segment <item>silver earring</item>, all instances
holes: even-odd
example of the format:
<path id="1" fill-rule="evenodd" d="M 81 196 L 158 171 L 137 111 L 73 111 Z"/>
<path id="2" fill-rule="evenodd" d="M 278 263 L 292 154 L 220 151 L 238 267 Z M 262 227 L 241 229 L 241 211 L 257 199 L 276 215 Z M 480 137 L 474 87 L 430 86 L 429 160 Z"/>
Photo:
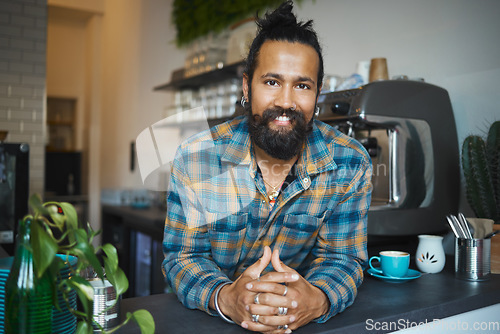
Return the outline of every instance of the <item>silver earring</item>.
<path id="1" fill-rule="evenodd" d="M 317 118 L 319 116 L 320 110 L 319 106 L 316 106 L 315 115 Z"/>
<path id="2" fill-rule="evenodd" d="M 243 95 L 241 99 L 240 103 L 243 108 L 245 107 L 245 103 L 247 102 L 244 95 Z"/>

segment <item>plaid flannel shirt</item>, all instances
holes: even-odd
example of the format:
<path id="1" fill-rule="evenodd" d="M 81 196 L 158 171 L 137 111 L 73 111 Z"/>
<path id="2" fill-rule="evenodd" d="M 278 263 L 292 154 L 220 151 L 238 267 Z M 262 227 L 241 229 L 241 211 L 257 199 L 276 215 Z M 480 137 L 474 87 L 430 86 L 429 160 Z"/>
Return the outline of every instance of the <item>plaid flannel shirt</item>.
<path id="1" fill-rule="evenodd" d="M 371 161 L 364 148 L 357 142 L 322 122 L 314 120 L 313 130 L 308 136 L 302 152 L 296 164 L 294 181 L 284 189 L 271 210 L 262 178 L 257 169 L 248 131 L 247 117 L 241 116 L 195 136 L 181 145 L 172 166 L 167 203 L 167 212 L 163 245 L 164 254 L 163 271 L 168 283 L 186 307 L 201 309 L 212 315 L 217 315 L 209 306 L 210 297 L 220 283 L 233 281 L 262 255 L 265 244 L 280 251 L 280 259 L 328 295 L 330 310 L 315 322 L 324 322 L 353 303 L 362 280 L 367 259 L 366 240 L 366 218 L 371 196 Z M 265 272 L 274 270 L 270 264 Z"/>

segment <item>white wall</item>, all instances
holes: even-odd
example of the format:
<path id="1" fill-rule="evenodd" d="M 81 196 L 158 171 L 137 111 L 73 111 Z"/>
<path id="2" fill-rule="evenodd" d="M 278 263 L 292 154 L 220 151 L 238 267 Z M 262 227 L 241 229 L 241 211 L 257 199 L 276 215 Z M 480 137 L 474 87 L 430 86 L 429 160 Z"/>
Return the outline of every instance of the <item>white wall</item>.
<path id="1" fill-rule="evenodd" d="M 126 6 L 122 0 L 106 0 L 106 13 L 104 23 L 104 38 L 103 86 L 105 90 L 103 97 L 103 112 L 101 158 L 101 188 L 141 188 L 142 184 L 137 168 L 134 173 L 130 172 L 130 144 L 143 129 L 164 117 L 164 110 L 169 104 L 171 93 L 153 92 L 153 87 L 169 81 L 171 72 L 183 66 L 185 54 L 174 46 L 175 28 L 170 22 L 172 0 L 138 0 L 128 1 Z"/>

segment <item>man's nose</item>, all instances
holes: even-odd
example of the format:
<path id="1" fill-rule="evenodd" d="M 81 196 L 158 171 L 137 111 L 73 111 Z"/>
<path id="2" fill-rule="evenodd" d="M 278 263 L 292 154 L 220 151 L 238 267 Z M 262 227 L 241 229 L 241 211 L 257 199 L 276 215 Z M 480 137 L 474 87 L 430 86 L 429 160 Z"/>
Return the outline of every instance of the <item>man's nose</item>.
<path id="1" fill-rule="evenodd" d="M 296 105 L 293 98 L 293 89 L 288 87 L 282 87 L 276 97 L 274 103 L 276 107 L 279 107 L 285 109 L 295 109 Z"/>

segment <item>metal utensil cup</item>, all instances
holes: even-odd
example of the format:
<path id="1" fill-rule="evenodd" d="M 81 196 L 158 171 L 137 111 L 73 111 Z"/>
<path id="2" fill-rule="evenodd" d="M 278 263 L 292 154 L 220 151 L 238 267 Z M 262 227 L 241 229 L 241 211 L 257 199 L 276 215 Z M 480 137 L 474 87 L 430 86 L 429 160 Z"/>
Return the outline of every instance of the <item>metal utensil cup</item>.
<path id="1" fill-rule="evenodd" d="M 94 297 L 93 308 L 94 320 L 105 330 L 113 328 L 119 324 L 119 310 L 120 300 L 116 301 L 116 291 L 115 289 L 108 280 L 94 279 L 88 282 L 94 287 Z M 94 332 L 99 328 L 94 324 Z"/>
<path id="2" fill-rule="evenodd" d="M 491 239 L 469 239 L 455 238 L 455 277 L 460 279 L 472 281 L 481 281 L 488 280 L 490 277 Z"/>

